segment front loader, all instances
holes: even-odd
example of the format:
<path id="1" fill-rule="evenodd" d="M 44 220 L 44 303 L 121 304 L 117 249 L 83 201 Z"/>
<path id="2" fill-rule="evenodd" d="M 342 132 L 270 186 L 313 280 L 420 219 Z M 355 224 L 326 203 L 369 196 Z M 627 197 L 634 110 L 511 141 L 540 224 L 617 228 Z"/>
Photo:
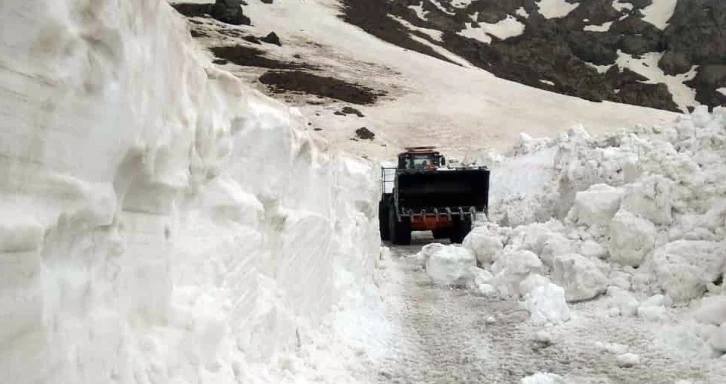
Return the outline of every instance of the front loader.
<path id="1" fill-rule="evenodd" d="M 382 196 L 379 205 L 379 225 L 382 240 L 389 241 L 397 245 L 410 245 L 412 231 L 431 231 L 436 239 L 449 238 L 452 243 L 461 243 L 470 230 L 475 217 L 478 212 L 488 213 L 489 170 L 485 167 L 447 168 L 445 158 L 431 147 L 413 147 L 398 155 L 398 165 L 394 168 L 382 168 Z"/>

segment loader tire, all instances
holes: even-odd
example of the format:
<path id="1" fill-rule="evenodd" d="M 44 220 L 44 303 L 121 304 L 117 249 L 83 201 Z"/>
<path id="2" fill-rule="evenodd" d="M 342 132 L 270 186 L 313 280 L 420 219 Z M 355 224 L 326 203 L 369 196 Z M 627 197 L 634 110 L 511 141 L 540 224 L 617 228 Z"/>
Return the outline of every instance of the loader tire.
<path id="1" fill-rule="evenodd" d="M 380 236 L 382 241 L 388 241 L 392 238 L 390 236 L 391 232 L 390 230 L 389 215 L 389 203 L 386 199 L 382 199 L 379 203 L 379 226 Z"/>
<path id="2" fill-rule="evenodd" d="M 432 230 L 432 234 L 435 240 L 436 239 L 441 239 L 450 238 L 451 234 L 451 228 L 443 228 L 439 229 L 436 229 Z"/>
<path id="3" fill-rule="evenodd" d="M 389 206 L 388 213 L 389 211 L 389 217 L 390 239 L 393 245 L 410 245 L 411 241 L 411 237 L 410 218 L 404 218 L 399 222 L 397 219 L 396 214 L 395 207 Z"/>
<path id="4" fill-rule="evenodd" d="M 458 244 L 462 243 L 467 234 L 471 231 L 472 224 L 470 219 L 466 218 L 456 218 L 454 221 L 452 230 L 450 240 L 452 244 Z"/>

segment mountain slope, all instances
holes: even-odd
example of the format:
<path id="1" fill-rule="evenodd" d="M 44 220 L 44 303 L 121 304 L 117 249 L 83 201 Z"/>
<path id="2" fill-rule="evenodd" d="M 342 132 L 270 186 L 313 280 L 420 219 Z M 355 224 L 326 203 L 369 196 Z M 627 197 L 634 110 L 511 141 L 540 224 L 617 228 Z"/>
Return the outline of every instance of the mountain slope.
<path id="1" fill-rule="evenodd" d="M 550 135 L 578 124 L 585 124 L 596 133 L 637 124 L 659 124 L 671 121 L 675 115 L 669 112 L 607 102 L 597 103 L 533 88 L 496 77 L 490 73 L 467 63 L 464 59 L 440 47 L 436 49 L 447 61 L 389 44 L 344 21 L 341 3 L 329 0 L 263 3 L 251 0 L 243 9 L 253 25 L 232 26 L 202 15 L 190 19 L 191 32 L 204 47 L 237 46 L 259 50 L 258 55 L 276 63 L 250 63 L 252 55 L 245 53 L 246 61 L 236 65 L 232 60 L 217 61 L 226 69 L 264 91 L 268 88 L 257 80 L 267 72 L 293 71 L 279 66 L 298 65 L 294 70 L 332 77 L 367 88 L 378 94 L 374 103 L 355 106 L 365 117 L 335 115 L 343 106 L 350 105 L 334 98 L 310 95 L 316 91 L 277 93 L 273 95 L 297 106 L 310 121 L 309 129 L 323 129 L 318 132 L 339 147 L 355 153 L 378 157 L 389 156 L 405 145 L 434 144 L 455 155 L 462 155 L 471 149 L 507 147 L 518 140 L 520 132 L 526 131 L 535 135 Z M 270 44 L 255 44 L 250 37 L 264 36 L 273 31 L 280 37 L 281 46 Z M 372 141 L 357 139 L 354 131 L 364 126 L 376 135 Z"/>
<path id="2" fill-rule="evenodd" d="M 726 73 L 722 65 L 726 62 L 726 3 L 713 0 L 660 0 L 656 1 L 600 0 L 469 0 L 405 0 L 361 2 L 345 0 L 344 19 L 383 39 L 398 45 L 404 40 L 423 39 L 466 58 L 472 63 L 501 77 L 540 88 L 597 101 L 606 100 L 677 111 L 703 103 L 712 107 L 726 104 L 726 98 L 715 90 L 726 83 Z M 438 32 L 438 37 L 421 32 L 421 28 Z M 425 54 L 431 49 L 412 48 Z"/>

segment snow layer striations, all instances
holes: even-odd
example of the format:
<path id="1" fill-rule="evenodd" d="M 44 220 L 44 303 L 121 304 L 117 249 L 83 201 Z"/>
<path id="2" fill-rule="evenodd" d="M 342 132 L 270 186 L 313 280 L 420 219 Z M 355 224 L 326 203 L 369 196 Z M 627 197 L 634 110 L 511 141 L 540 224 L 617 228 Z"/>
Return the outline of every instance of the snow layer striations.
<path id="1" fill-rule="evenodd" d="M 265 362 L 318 323 L 335 302 L 370 273 L 378 246 L 372 201 L 376 198 L 373 168 L 328 150 L 325 144 L 297 128 L 303 124 L 300 114 L 245 88 L 235 77 L 215 69 L 195 51 L 184 22 L 163 1 L 40 1 L 6 1 L 0 4 L 0 176 L 0 373 L 6 382 L 85 383 L 225 383 L 254 382 L 250 367 Z"/>

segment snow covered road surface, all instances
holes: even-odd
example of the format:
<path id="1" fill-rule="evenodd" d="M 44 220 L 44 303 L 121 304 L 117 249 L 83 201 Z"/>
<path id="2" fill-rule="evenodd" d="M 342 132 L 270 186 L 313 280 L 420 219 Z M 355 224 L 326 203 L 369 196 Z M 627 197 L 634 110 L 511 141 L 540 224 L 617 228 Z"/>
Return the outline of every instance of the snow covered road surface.
<path id="1" fill-rule="evenodd" d="M 677 357 L 647 321 L 602 316 L 598 302 L 588 302 L 571 305 L 573 319 L 560 326 L 538 327 L 529 322 L 529 313 L 515 301 L 483 297 L 472 290 L 435 286 L 422 268 L 421 260 L 414 257 L 421 247 L 434 240 L 420 239 L 413 246 L 391 248 L 392 256 L 388 261 L 389 279 L 380 288 L 386 304 L 388 318 L 396 326 L 386 342 L 392 349 L 388 357 L 371 362 L 371 382 L 386 383 L 518 383 L 522 379 L 539 372 L 555 373 L 571 384 L 605 384 L 628 383 L 673 384 L 680 380 L 688 380 L 692 383 L 719 383 L 726 371 L 722 360 L 714 359 L 709 361 Z M 622 368 L 622 357 L 626 352 L 640 357 L 640 364 Z"/>

